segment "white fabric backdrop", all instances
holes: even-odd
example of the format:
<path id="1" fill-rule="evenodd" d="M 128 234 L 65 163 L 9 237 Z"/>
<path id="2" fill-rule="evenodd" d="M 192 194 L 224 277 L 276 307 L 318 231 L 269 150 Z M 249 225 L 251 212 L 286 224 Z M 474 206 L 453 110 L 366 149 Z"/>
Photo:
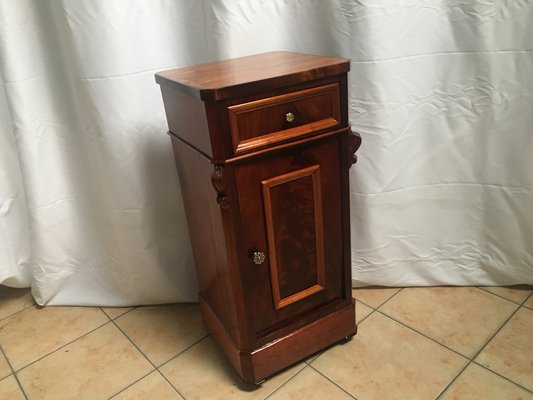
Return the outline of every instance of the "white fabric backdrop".
<path id="1" fill-rule="evenodd" d="M 159 89 L 153 78 L 155 71 L 272 50 L 287 50 L 351 58 L 350 89 L 350 121 L 363 138 L 358 164 L 351 174 L 353 279 L 355 285 L 478 285 L 533 283 L 533 4 L 527 1 L 421 0 L 273 0 L 269 1 L 111 0 L 0 0 L 0 284 L 30 287 L 38 303 L 118 306 L 195 300 L 197 291 L 193 263 Z"/>

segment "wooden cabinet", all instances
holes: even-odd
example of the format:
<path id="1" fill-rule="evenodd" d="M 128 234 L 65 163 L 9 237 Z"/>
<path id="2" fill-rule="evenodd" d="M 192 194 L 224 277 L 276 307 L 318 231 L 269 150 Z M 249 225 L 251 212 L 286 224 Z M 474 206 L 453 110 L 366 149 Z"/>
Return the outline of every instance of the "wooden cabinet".
<path id="1" fill-rule="evenodd" d="M 349 130 L 347 110 L 347 82 L 348 60 L 285 52 L 274 52 L 167 71 L 155 75 L 160 84 L 185 206 L 200 288 L 200 306 L 205 323 L 244 382 L 254 383 L 326 347 L 355 334 L 355 310 L 351 292 L 350 259 L 349 168 L 355 161 L 354 154 L 360 144 L 360 137 Z"/>

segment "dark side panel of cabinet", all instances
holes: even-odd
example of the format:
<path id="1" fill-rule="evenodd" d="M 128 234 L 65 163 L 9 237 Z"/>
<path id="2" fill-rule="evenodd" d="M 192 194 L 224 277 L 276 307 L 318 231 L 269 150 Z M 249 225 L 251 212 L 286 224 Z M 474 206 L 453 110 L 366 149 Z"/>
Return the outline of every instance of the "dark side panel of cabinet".
<path id="1" fill-rule="evenodd" d="M 188 229 L 191 240 L 200 291 L 201 299 L 208 304 L 233 340 L 237 343 L 241 343 L 246 339 L 242 337 L 238 315 L 242 303 L 236 299 L 240 298 L 239 291 L 239 283 L 232 280 L 231 258 L 228 251 L 227 240 L 220 206 L 217 202 L 217 196 L 212 184 L 212 177 L 215 170 L 211 162 L 199 152 L 175 136 L 171 136 L 173 149 L 186 213 Z"/>

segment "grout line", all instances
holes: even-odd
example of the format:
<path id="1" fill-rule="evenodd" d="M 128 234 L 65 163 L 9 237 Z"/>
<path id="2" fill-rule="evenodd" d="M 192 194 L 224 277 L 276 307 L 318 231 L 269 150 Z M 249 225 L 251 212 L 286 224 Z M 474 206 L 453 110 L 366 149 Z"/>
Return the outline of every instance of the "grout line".
<path id="1" fill-rule="evenodd" d="M 211 335 L 208 333 L 203 337 L 201 338 L 185 349 L 173 357 L 156 368 L 157 371 L 169 384 L 183 399 L 187 399 L 186 398 L 180 391 L 167 377 L 160 369 L 161 368 L 168 364 L 179 356 L 198 344 Z"/>
<path id="2" fill-rule="evenodd" d="M 525 308 L 527 309 L 527 307 L 521 306 L 519 305 L 514 311 L 496 331 L 494 334 L 489 337 L 489 338 L 481 347 L 472 358 L 472 362 L 507 380 L 508 381 L 524 389 L 530 393 L 533 393 L 532 391 L 518 383 L 483 365 L 475 360 L 479 355 L 490 343 L 500 332 L 517 313 L 520 309 Z M 526 298 L 522 304 L 527 300 Z"/>
<path id="3" fill-rule="evenodd" d="M 159 369 L 156 369 L 157 373 L 161 374 L 160 375 L 172 388 L 175 391 L 185 400 L 186 398 L 169 380 Z"/>
<path id="4" fill-rule="evenodd" d="M 158 367 L 151 360 L 137 345 L 121 328 L 115 321 L 115 319 L 108 321 L 113 324 L 123 335 L 139 352 L 153 367 L 154 369 L 139 379 L 123 388 L 121 391 L 113 395 L 110 399 L 115 396 L 124 391 L 135 384 L 139 381 L 147 376 L 153 372 L 158 372 L 171 386 L 179 395 L 185 399 L 185 397 L 166 377 L 159 369 L 168 363 L 172 360 L 185 352 L 207 337 L 209 333 L 207 334 L 166 361 Z M 129 312 L 134 309 L 127 311 Z"/>
<path id="5" fill-rule="evenodd" d="M 330 349 L 336 347 L 336 346 L 342 344 L 340 343 L 335 343 L 331 345 L 318 351 L 318 352 L 311 356 L 307 357 L 308 358 L 312 358 L 312 360 L 310 361 L 303 360 L 307 365 L 311 365 L 313 363 L 320 357 Z M 368 307 L 372 309 L 372 311 L 360 320 L 356 322 L 356 323 L 358 327 L 367 319 L 373 314 L 377 311 L 369 306 Z M 358 337 L 356 333 L 349 341 L 354 340 Z"/>
<path id="6" fill-rule="evenodd" d="M 377 307 L 375 308 L 377 309 L 381 307 L 395 297 L 402 291 L 405 289 L 402 286 L 401 288 L 387 299 Z"/>
<path id="7" fill-rule="evenodd" d="M 469 362 L 460 371 L 437 397 L 436 400 L 439 400 L 445 393 L 457 380 L 462 374 L 470 365 L 474 364 L 494 374 L 515 385 L 525 390 L 530 393 L 533 393 L 532 391 L 518 383 L 504 376 L 497 372 L 492 370 L 477 362 L 473 360 L 469 360 Z"/>
<path id="8" fill-rule="evenodd" d="M 31 306 L 27 306 L 29 307 L 26 307 L 13 313 L 6 316 L 2 318 L 0 318 L 0 323 L 22 312 Z M 32 306 L 34 305 L 36 304 L 32 304 Z"/>
<path id="9" fill-rule="evenodd" d="M 443 347 L 466 359 L 466 360 L 470 360 L 470 358 L 469 357 L 464 355 L 442 343 L 422 332 L 419 331 L 392 316 L 389 315 L 380 310 L 375 311 L 390 319 L 398 323 L 416 333 L 422 336 Z"/>
<path id="10" fill-rule="evenodd" d="M 441 346 L 442 346 L 468 360 L 466 364 L 445 388 L 436 398 L 438 400 L 444 393 L 457 379 L 470 364 L 473 363 L 481 365 L 474 361 L 474 360 L 484 349 L 509 321 L 522 307 L 518 304 L 514 302 L 510 302 L 516 305 L 516 309 L 503 321 L 480 347 L 472 356 L 465 356 L 457 351 L 417 330 L 392 316 L 386 314 L 380 310 L 374 310 L 393 320 L 407 328 L 423 336 Z M 504 377 L 507 380 L 523 388 L 530 392 L 528 389 L 517 383 L 509 379 Z M 490 371 L 500 376 L 501 375 L 487 368 Z"/>
<path id="11" fill-rule="evenodd" d="M 107 398 L 110 400 L 117 396 L 121 393 L 123 392 L 143 379 L 154 372 L 156 372 L 156 369 L 152 369 L 154 370 L 151 370 L 146 374 L 142 376 L 138 379 L 124 387 L 114 394 Z"/>
<path id="12" fill-rule="evenodd" d="M 496 375 L 515 385 L 520 387 L 528 392 L 533 394 L 533 391 L 516 382 L 497 372 L 473 360 L 472 359 L 472 363 Z"/>
<path id="13" fill-rule="evenodd" d="M 393 316 L 387 314 L 381 310 L 375 310 L 383 315 L 395 321 L 417 333 L 448 349 L 461 356 L 469 360 L 474 360 L 477 356 L 486 346 L 494 337 L 507 323 L 521 307 L 518 303 L 510 302 L 516 306 L 516 308 L 500 325 L 496 327 L 495 331 L 483 342 L 478 350 L 472 356 L 468 356 L 461 353 L 431 337 L 424 333 L 419 331 Z"/>
<path id="14" fill-rule="evenodd" d="M 110 321 L 122 334 L 139 352 L 153 367 L 156 371 L 157 367 L 144 352 L 140 349 L 126 333 L 116 324 L 115 320 Z"/>
<path id="15" fill-rule="evenodd" d="M 301 370 L 297 372 L 292 376 L 271 392 L 265 397 L 264 398 L 265 400 L 271 397 L 283 387 L 301 373 L 307 368 L 311 366 L 310 365 L 306 363 L 304 364 L 306 364 Z"/>
<path id="16" fill-rule="evenodd" d="M 517 305 L 516 309 L 511 313 L 509 317 L 505 319 L 503 323 L 498 327 L 492 335 L 490 335 L 488 339 L 481 345 L 479 349 L 471 358 L 472 361 L 481 353 L 494 338 L 503 328 L 505 326 L 506 326 L 509 321 L 518 311 L 518 310 L 522 308 L 520 305 Z"/>
<path id="17" fill-rule="evenodd" d="M 158 372 L 171 386 L 181 397 L 185 398 L 182 394 L 164 375 L 159 369 L 173 359 L 189 349 L 198 343 L 210 334 L 203 337 L 199 340 L 193 343 L 193 344 L 177 354 L 167 361 L 163 363 L 159 368 L 151 360 L 135 343 L 116 323 L 114 319 L 110 321 L 123 335 L 139 352 L 152 366 L 154 369 L 144 376 L 128 385 L 119 392 L 113 395 L 110 399 L 115 396 L 124 391 L 138 382 L 153 372 Z"/>
<path id="18" fill-rule="evenodd" d="M 374 311 L 377 309 L 368 304 L 362 301 L 357 299 L 358 298 L 355 298 L 356 302 L 356 304 L 359 303 L 361 303 L 366 306 L 370 308 Z"/>
<path id="19" fill-rule="evenodd" d="M 429 339 L 439 345 L 444 347 L 449 350 L 468 360 L 466 364 L 452 380 L 436 398 L 438 400 L 458 378 L 471 363 L 481 366 L 493 373 L 522 388 L 531 393 L 533 393 L 532 391 L 490 369 L 485 367 L 474 360 L 503 328 L 509 321 L 522 307 L 527 309 L 527 307 L 523 306 L 528 299 L 533 296 L 533 292 L 520 303 L 514 302 L 510 300 L 488 291 L 484 291 L 490 294 L 499 297 L 516 305 L 515 309 L 495 330 L 472 356 L 466 356 L 438 341 L 432 338 L 390 315 L 386 314 L 382 311 L 377 309 L 373 310 L 393 320 L 407 328 Z M 378 307 L 380 307 L 387 302 L 399 292 L 397 292 L 387 300 Z M 364 319 L 368 318 L 373 312 L 364 318 Z M 367 305 L 366 303 L 362 302 L 363 304 Z M 484 289 L 480 288 L 478 289 L 482 290 Z"/>
<path id="20" fill-rule="evenodd" d="M 289 377 L 284 380 L 277 388 L 271 390 L 263 399 L 265 399 L 271 396 L 296 376 L 298 375 L 310 365 L 304 362 L 305 361 L 300 361 L 300 362 L 286 367 L 265 378 L 264 381 L 268 381 L 268 380 L 280 375 L 289 370 L 293 368 L 297 368 L 299 365 L 303 365 L 299 370 Z"/>
<path id="21" fill-rule="evenodd" d="M 374 309 L 375 310 L 363 319 L 365 319 L 375 312 L 377 312 L 386 317 L 391 319 L 414 332 L 418 334 L 451 351 L 466 360 L 466 362 L 464 365 L 438 395 L 437 394 L 436 400 L 438 400 L 458 378 L 463 372 L 472 362 L 470 358 L 447 346 L 440 342 L 417 330 L 403 322 L 385 313 L 381 310 L 378 309 L 388 302 L 405 288 L 401 288 L 400 290 L 395 293 L 390 297 Z M 363 302 L 362 303 L 373 308 L 373 307 Z"/>
<path id="22" fill-rule="evenodd" d="M 441 343 L 434 339 L 378 309 L 388 302 L 404 289 L 401 288 L 382 303 L 376 307 L 371 306 L 357 299 L 356 301 L 363 304 L 371 309 L 371 312 L 356 323 L 359 325 L 377 311 L 377 312 L 386 317 L 417 333 L 443 347 L 459 355 L 467 360 L 466 364 L 460 370 L 436 397 L 437 400 L 442 397 L 472 363 L 485 369 L 531 393 L 532 391 L 504 376 L 473 360 L 480 354 L 508 323 L 521 308 L 532 310 L 524 305 L 533 295 L 532 292 L 520 303 L 513 301 L 478 287 L 477 288 L 490 294 L 506 300 L 516 305 L 516 309 L 509 315 L 481 345 L 477 351 L 471 356 L 466 356 Z M 0 351 L 4 356 L 24 396 L 27 400 L 28 398 L 18 378 L 17 373 L 35 363 L 103 327 L 111 322 L 146 359 L 155 368 L 142 377 L 110 397 L 110 399 L 132 386 L 152 373 L 156 371 L 164 378 L 179 395 L 185 399 L 185 397 L 167 378 L 159 369 L 164 366 L 208 337 L 209 333 L 204 336 L 162 364 L 158 367 L 152 362 L 116 323 L 115 320 L 134 310 L 135 308 L 129 310 L 114 319 L 109 316 L 101 307 L 98 307 L 110 320 L 85 333 L 15 371 L 1 346 Z M 303 368 L 297 372 L 268 395 L 265 398 L 269 398 L 308 367 L 310 367 L 326 379 L 342 390 L 352 398 L 358 400 L 336 383 L 316 369 L 312 364 L 317 359 L 325 352 L 320 352 L 313 361 L 304 364 Z M 33 306 L 40 307 L 35 302 L 14 313 L 3 318 L 2 320 L 13 316 Z"/>
<path id="23" fill-rule="evenodd" d="M 360 300 L 356 297 L 354 297 L 356 301 L 361 303 L 373 309 L 374 310 L 376 310 L 382 306 L 389 301 L 404 289 L 402 286 L 401 288 L 397 288 L 396 289 L 400 289 L 398 291 L 393 294 L 388 298 L 378 305 L 377 306 L 373 306 Z M 357 287 L 352 289 L 356 289 L 357 291 Z M 387 288 L 389 287 L 385 287 L 383 288 Z M 396 288 L 393 288 L 391 289 L 395 289 Z"/>
<path id="24" fill-rule="evenodd" d="M 38 362 L 43 359 L 60 350 L 80 339 L 103 327 L 113 321 L 108 321 L 104 323 L 85 333 L 66 343 L 33 361 L 23 366 L 17 370 L 13 370 L 17 373 L 26 368 Z"/>
<path id="25" fill-rule="evenodd" d="M 520 302 L 514 301 L 500 295 L 492 292 L 486 289 L 486 287 L 483 287 L 475 286 L 476 288 L 481 290 L 485 292 L 495 296 L 506 300 L 516 304 L 521 305 L 528 299 L 531 294 L 527 296 Z M 496 286 L 499 287 L 501 286 Z"/>
<path id="26" fill-rule="evenodd" d="M 0 323 L 5 320 L 18 314 L 24 311 L 29 308 L 34 306 L 37 308 L 42 308 L 42 306 L 38 305 L 34 300 L 33 303 L 27 305 L 23 307 L 23 308 L 1 318 L 0 319 Z"/>
<path id="27" fill-rule="evenodd" d="M 318 370 L 311 365 L 309 365 L 313 370 L 323 377 L 336 386 L 340 389 L 345 393 L 355 400 L 359 400 L 357 398 L 341 386 L 328 377 Z"/>
<path id="28" fill-rule="evenodd" d="M 4 357 L 8 365 L 11 370 L 12 374 L 16 381 L 20 389 L 23 394 L 25 399 L 28 400 L 28 397 L 19 379 L 10 362 L 1 345 L 0 346 L 0 352 Z M 4 379 L 6 378 L 1 378 Z"/>
<path id="29" fill-rule="evenodd" d="M 8 358 L 3 349 L 1 343 L 0 345 L 0 354 L 2 354 L 6 361 L 10 369 L 11 373 L 12 374 L 16 373 L 15 372 Z M 5 378 L 4 376 L 2 379 Z"/>
<path id="30" fill-rule="evenodd" d="M 356 321 L 357 326 L 358 326 L 371 316 L 373 314 L 378 310 L 375 309 L 371 309 L 373 310 L 364 317 L 358 321 Z M 358 335 L 353 336 L 355 337 Z"/>
<path id="31" fill-rule="evenodd" d="M 531 298 L 533 298 L 533 292 L 528 296 L 527 296 L 521 304 L 521 306 L 531 310 L 533 310 L 533 307 L 526 306 L 525 303 Z"/>
<path id="32" fill-rule="evenodd" d="M 187 351 L 204 340 L 205 339 L 210 336 L 210 332 L 209 332 L 204 336 L 202 337 L 186 348 L 163 363 L 158 367 L 156 367 L 158 370 L 169 363 L 173 360 Z"/>
<path id="33" fill-rule="evenodd" d="M 120 318 L 125 315 L 138 308 L 137 306 L 131 306 L 131 308 L 123 313 L 115 317 L 111 317 L 110 315 L 106 313 L 103 308 L 115 308 L 113 307 L 103 307 L 99 306 L 98 308 L 111 320 L 113 321 L 114 320 Z M 124 308 L 126 308 L 125 306 Z"/>
<path id="34" fill-rule="evenodd" d="M 470 366 L 473 362 L 472 360 L 468 360 L 467 362 L 451 380 L 440 392 L 435 399 L 435 400 L 439 400 L 457 380 L 463 373 L 469 365 Z"/>

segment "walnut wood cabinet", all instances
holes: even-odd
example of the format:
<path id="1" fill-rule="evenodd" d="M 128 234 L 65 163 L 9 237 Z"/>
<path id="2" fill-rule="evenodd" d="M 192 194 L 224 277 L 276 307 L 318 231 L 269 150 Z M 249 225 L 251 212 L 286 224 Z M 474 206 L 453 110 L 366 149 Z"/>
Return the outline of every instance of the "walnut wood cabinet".
<path id="1" fill-rule="evenodd" d="M 204 322 L 245 383 L 255 383 L 321 349 L 356 334 L 355 307 L 351 294 L 349 203 L 349 169 L 356 159 L 354 154 L 360 144 L 360 137 L 349 130 L 347 110 L 347 82 L 349 60 L 285 52 L 273 52 L 166 71 L 156 75 L 156 81 L 160 84 L 188 221 L 200 289 L 199 300 Z"/>

